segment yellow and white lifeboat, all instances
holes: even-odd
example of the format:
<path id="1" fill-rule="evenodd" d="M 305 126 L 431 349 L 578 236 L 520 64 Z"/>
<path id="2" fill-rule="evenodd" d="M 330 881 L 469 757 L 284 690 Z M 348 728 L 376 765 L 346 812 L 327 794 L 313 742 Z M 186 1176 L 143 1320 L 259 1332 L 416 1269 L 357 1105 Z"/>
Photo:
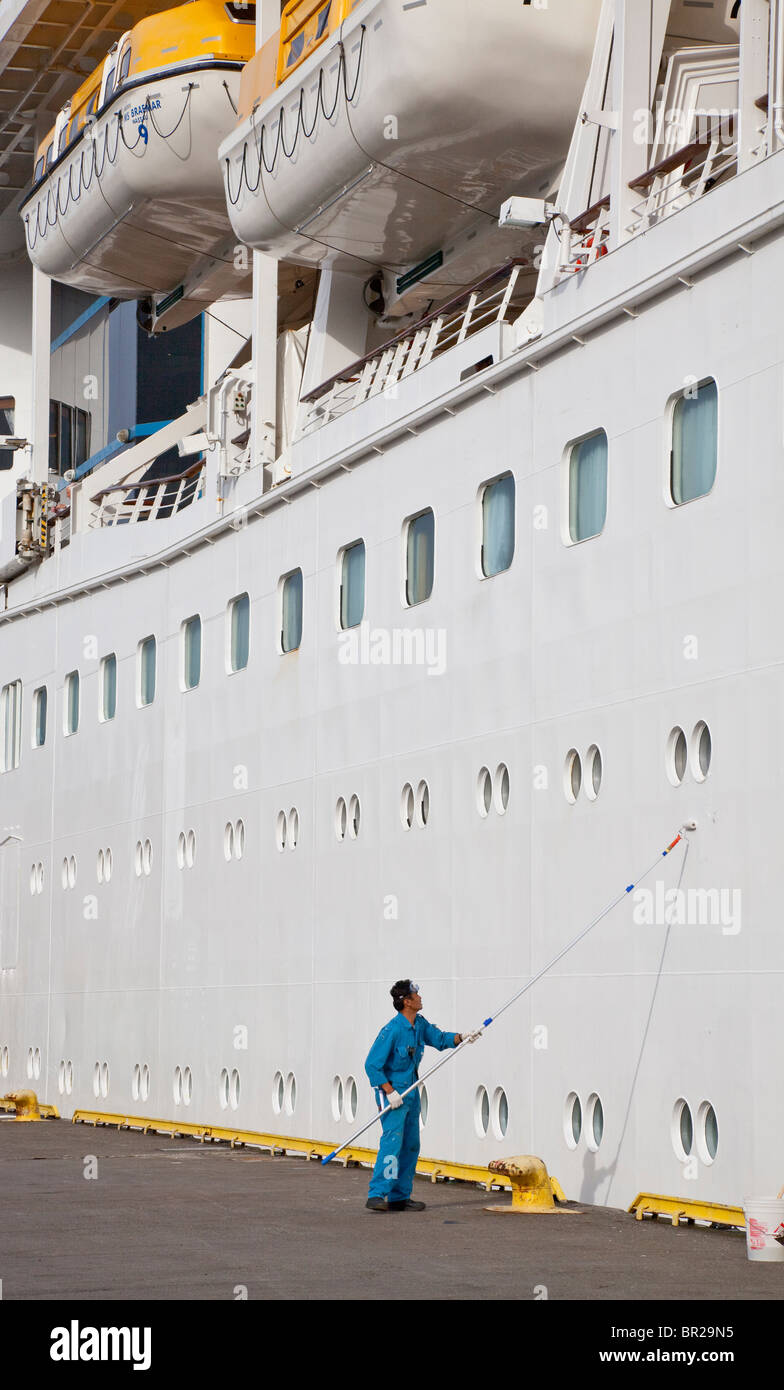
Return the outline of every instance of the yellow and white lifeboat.
<path id="1" fill-rule="evenodd" d="M 327 257 L 346 268 L 380 267 L 402 273 L 430 258 L 435 266 L 455 242 L 497 226 L 500 206 L 512 194 L 543 197 L 557 178 L 565 160 L 596 37 L 601 0 L 548 0 L 546 5 L 518 0 L 292 0 L 283 11 L 281 30 L 246 66 L 241 85 L 239 123 L 220 147 L 231 224 L 241 241 L 291 262 L 316 264 Z M 507 235 L 488 252 L 490 265 L 513 253 Z"/>
<path id="2" fill-rule="evenodd" d="M 158 296 L 157 307 L 183 300 L 168 322 L 182 321 L 219 297 L 241 297 L 249 293 L 248 256 L 235 256 L 236 241 L 228 219 L 217 152 L 220 142 L 235 124 L 241 68 L 255 50 L 255 5 L 212 0 L 195 0 L 145 19 L 127 32 L 61 111 L 53 128 L 39 147 L 32 190 L 21 207 L 31 261 L 49 276 L 87 291 L 127 299 Z"/>

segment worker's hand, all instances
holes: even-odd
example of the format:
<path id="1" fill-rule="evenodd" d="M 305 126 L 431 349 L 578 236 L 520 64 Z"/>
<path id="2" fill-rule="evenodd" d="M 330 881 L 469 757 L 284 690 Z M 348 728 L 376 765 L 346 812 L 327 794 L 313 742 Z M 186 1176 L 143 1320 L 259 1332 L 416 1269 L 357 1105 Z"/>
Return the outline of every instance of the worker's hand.
<path id="1" fill-rule="evenodd" d="M 461 1035 L 462 1042 L 473 1043 L 480 1038 L 481 1038 L 483 1031 L 482 1029 L 478 1029 L 468 1034 Z"/>
<path id="2" fill-rule="evenodd" d="M 403 1104 L 403 1100 L 399 1093 L 393 1089 L 386 1093 L 387 1101 L 389 1107 L 395 1109 L 400 1108 Z"/>

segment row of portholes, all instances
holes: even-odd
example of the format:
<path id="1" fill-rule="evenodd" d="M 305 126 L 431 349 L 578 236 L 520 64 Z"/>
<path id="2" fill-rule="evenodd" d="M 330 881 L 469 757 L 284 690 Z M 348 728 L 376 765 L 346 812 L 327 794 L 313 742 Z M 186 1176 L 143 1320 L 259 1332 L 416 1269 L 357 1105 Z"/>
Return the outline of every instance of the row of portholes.
<path id="1" fill-rule="evenodd" d="M 477 806 L 481 817 L 487 817 L 493 805 L 499 814 L 504 814 L 508 808 L 510 789 L 509 769 L 504 764 L 500 764 L 496 770 L 494 779 L 487 767 L 482 767 L 478 775 L 477 788 Z"/>
<path id="2" fill-rule="evenodd" d="M 712 741 L 709 728 L 703 720 L 694 727 L 691 738 L 691 751 L 684 730 L 677 726 L 671 731 L 667 742 L 666 763 L 668 777 L 673 785 L 678 786 L 684 781 L 689 764 L 695 781 L 704 781 L 709 773 L 712 757 Z"/>
<path id="3" fill-rule="evenodd" d="M 96 1098 L 100 1097 L 107 1098 L 109 1091 L 110 1079 L 108 1063 L 105 1061 L 101 1063 L 96 1062 L 93 1071 L 93 1093 Z"/>
<path id="4" fill-rule="evenodd" d="M 296 1106 L 297 1090 L 296 1078 L 293 1072 L 288 1073 L 284 1081 L 283 1072 L 277 1071 L 273 1080 L 272 1097 L 272 1106 L 275 1114 L 282 1114 L 293 1115 Z"/>
<path id="5" fill-rule="evenodd" d="M 592 1093 L 588 1099 L 584 1116 L 583 1107 L 577 1092 L 571 1092 L 567 1097 L 564 1109 L 564 1135 L 567 1146 L 571 1149 L 576 1149 L 584 1132 L 588 1149 L 595 1153 L 600 1147 L 604 1130 L 604 1116 L 602 1103 L 597 1093 Z"/>
<path id="6" fill-rule="evenodd" d="M 508 1100 L 504 1089 L 500 1086 L 496 1088 L 491 1099 L 488 1090 L 481 1084 L 477 1089 L 474 1105 L 474 1122 L 477 1135 L 481 1138 L 486 1137 L 491 1127 L 495 1138 L 502 1139 L 506 1137 L 509 1118 Z"/>
<path id="7" fill-rule="evenodd" d="M 297 847 L 299 840 L 299 814 L 296 808 L 291 808 L 288 814 L 282 810 L 278 813 L 276 824 L 276 845 L 279 852 L 283 852 L 287 848 L 293 851 Z"/>
<path id="8" fill-rule="evenodd" d="M 357 1081 L 351 1075 L 344 1081 L 341 1077 L 336 1075 L 333 1082 L 332 1091 L 332 1110 L 333 1118 L 337 1121 L 344 1119 L 351 1124 L 356 1118 L 358 1103 Z"/>
<path id="9" fill-rule="evenodd" d="M 153 860 L 153 849 L 150 839 L 136 841 L 134 860 L 135 873 L 137 877 L 148 876 L 151 874 Z"/>
<path id="10" fill-rule="evenodd" d="M 32 1079 L 39 1080 L 41 1073 L 41 1054 L 40 1047 L 28 1047 L 26 1063 L 26 1072 L 28 1079 Z M 6 1051 L 5 1049 L 7 1059 L 7 1048 Z"/>
<path id="11" fill-rule="evenodd" d="M 238 860 L 243 857 L 245 846 L 245 825 L 243 820 L 239 819 L 236 823 L 227 822 L 224 834 L 224 857 L 228 863 L 233 859 Z"/>
<path id="12" fill-rule="evenodd" d="M 687 1101 L 681 1097 L 676 1101 L 673 1112 L 671 1136 L 676 1156 L 683 1162 L 691 1158 L 696 1143 L 698 1157 L 706 1164 L 712 1164 L 716 1157 L 718 1149 L 719 1137 L 717 1117 L 713 1106 L 707 1101 L 703 1101 L 698 1108 L 696 1126 L 694 1122 L 691 1109 Z"/>
<path id="13" fill-rule="evenodd" d="M 181 831 L 178 836 L 177 849 L 177 864 L 180 869 L 189 869 L 193 867 L 195 861 L 196 845 L 195 830 L 191 829 L 187 832 Z"/>
<path id="14" fill-rule="evenodd" d="M 348 802 L 341 796 L 337 802 L 335 816 L 335 832 L 339 841 L 345 841 L 347 834 L 350 839 L 357 839 L 359 833 L 361 809 L 358 796 L 354 793 Z"/>
<path id="15" fill-rule="evenodd" d="M 44 880 L 44 867 L 43 863 L 39 861 L 31 866 L 30 873 L 30 889 L 31 895 L 36 895 L 43 892 Z"/>
<path id="16" fill-rule="evenodd" d="M 601 787 L 603 770 L 601 754 L 597 745 L 591 745 L 585 756 L 585 770 L 583 774 L 583 763 L 576 749 L 570 749 L 566 757 L 564 772 L 564 788 L 567 799 L 572 804 L 576 803 L 582 788 L 590 800 L 596 800 Z"/>
<path id="17" fill-rule="evenodd" d="M 406 783 L 401 794 L 401 820 L 405 829 L 410 830 L 415 824 L 422 829 L 428 822 L 430 806 L 430 796 L 428 784 L 424 780 L 419 783 L 415 794 L 412 784 Z"/>

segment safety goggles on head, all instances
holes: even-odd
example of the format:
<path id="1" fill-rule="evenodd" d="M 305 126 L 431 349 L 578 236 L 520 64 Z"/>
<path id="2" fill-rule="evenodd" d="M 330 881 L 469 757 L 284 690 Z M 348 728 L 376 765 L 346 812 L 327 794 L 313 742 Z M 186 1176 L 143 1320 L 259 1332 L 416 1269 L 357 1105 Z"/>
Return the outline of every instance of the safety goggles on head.
<path id="1" fill-rule="evenodd" d="M 418 984 L 413 981 L 409 981 L 409 992 L 411 995 L 421 993 L 420 988 Z"/>

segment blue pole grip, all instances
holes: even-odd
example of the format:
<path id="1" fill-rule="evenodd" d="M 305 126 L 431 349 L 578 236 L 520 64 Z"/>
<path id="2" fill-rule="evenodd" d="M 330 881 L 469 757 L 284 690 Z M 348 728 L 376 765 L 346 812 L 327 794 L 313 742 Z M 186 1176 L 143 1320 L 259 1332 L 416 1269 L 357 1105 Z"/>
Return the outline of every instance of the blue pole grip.
<path id="1" fill-rule="evenodd" d="M 323 1166 L 329 1163 L 335 1156 L 336 1151 L 332 1151 L 332 1152 L 321 1159 L 321 1165 Z"/>

